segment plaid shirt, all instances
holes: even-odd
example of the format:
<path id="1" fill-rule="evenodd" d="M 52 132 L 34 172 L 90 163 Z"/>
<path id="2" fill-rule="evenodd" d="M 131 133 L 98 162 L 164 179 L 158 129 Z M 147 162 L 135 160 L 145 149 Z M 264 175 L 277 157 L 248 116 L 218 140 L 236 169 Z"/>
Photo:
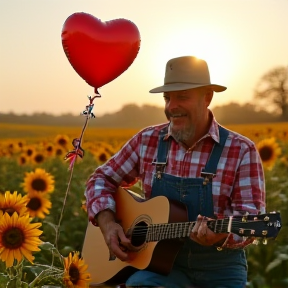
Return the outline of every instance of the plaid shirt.
<path id="1" fill-rule="evenodd" d="M 214 208 L 215 215 L 219 218 L 234 215 L 243 215 L 247 212 L 251 214 L 265 213 L 265 187 L 263 170 L 260 157 L 254 143 L 247 138 L 233 131 L 230 131 L 217 167 L 217 172 L 212 184 Z M 151 194 L 153 177 L 155 176 L 155 166 L 151 163 L 156 160 L 159 131 L 170 124 L 169 123 L 146 128 L 139 132 L 125 144 L 123 148 L 106 163 L 98 167 L 88 180 L 85 194 L 89 220 L 96 225 L 94 218 L 97 213 L 105 209 L 115 210 L 115 203 L 112 195 L 119 185 L 126 187 L 133 184 L 138 180 L 142 181 L 145 198 L 149 199 Z M 168 153 L 168 162 L 165 168 L 165 173 L 184 178 L 198 178 L 206 164 L 215 142 L 219 142 L 219 125 L 214 118 L 207 134 L 200 139 L 194 146 L 187 149 L 173 138 L 169 132 L 164 139 L 172 138 L 170 149 Z M 231 248 L 242 248 L 251 243 L 252 239 L 246 240 L 234 234 L 230 234 L 223 246 Z"/>

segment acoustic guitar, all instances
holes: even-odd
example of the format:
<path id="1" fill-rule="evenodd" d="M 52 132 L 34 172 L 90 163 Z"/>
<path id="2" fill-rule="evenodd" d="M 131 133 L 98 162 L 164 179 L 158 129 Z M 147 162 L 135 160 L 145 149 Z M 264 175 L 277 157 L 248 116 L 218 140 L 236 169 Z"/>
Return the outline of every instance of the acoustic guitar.
<path id="1" fill-rule="evenodd" d="M 186 206 L 182 203 L 177 201 L 172 201 L 164 196 L 158 196 L 146 201 L 136 197 L 134 193 L 125 189 L 120 187 L 115 195 L 117 220 L 131 240 L 131 243 L 136 247 L 142 247 L 138 252 L 129 252 L 129 262 L 122 261 L 117 258 L 114 260 L 109 260 L 110 254 L 100 229 L 89 222 L 87 228 L 82 251 L 82 255 L 85 262 L 88 266 L 88 271 L 91 275 L 92 280 L 90 285 L 97 285 L 103 283 L 114 283 L 118 284 L 122 283 L 134 272 L 138 270 L 147 269 L 158 273 L 169 274 L 176 256 L 183 243 L 183 239 L 189 236 L 196 222 L 192 222 L 188 221 Z M 281 219 L 279 211 L 267 214 L 240 216 L 232 216 L 222 219 L 212 220 L 207 222 L 208 227 L 216 233 L 233 233 L 245 237 L 249 237 L 267 239 L 275 239 L 281 228 Z"/>

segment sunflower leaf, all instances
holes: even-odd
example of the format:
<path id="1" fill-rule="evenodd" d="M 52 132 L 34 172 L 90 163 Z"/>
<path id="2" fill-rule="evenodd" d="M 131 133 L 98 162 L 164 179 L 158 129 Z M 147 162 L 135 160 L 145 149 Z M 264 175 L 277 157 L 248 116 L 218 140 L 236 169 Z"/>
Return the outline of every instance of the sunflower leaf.
<path id="1" fill-rule="evenodd" d="M 51 250 L 56 249 L 54 245 L 52 243 L 48 242 L 44 242 L 39 245 L 39 246 L 41 249 L 42 250 Z"/>
<path id="2" fill-rule="evenodd" d="M 7 282 L 8 284 L 9 279 L 8 275 L 4 275 L 3 273 L 0 273 L 0 288 L 6 288 L 7 286 Z"/>
<path id="3" fill-rule="evenodd" d="M 47 224 L 52 227 L 56 232 L 58 228 L 58 226 L 51 222 L 47 221 L 43 221 L 43 223 Z"/>

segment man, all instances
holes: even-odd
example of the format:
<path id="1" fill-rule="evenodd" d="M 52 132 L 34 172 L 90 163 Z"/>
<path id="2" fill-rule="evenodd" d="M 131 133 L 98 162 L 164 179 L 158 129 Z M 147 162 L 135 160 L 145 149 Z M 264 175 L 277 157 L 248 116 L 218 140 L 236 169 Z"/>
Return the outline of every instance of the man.
<path id="1" fill-rule="evenodd" d="M 164 85 L 151 90 L 150 93 L 163 93 L 168 123 L 158 125 L 144 129 L 127 142 L 123 148 L 106 163 L 96 169 L 87 182 L 86 196 L 89 220 L 100 227 L 111 254 L 124 261 L 130 259 L 127 250 L 132 249 L 130 241 L 125 235 L 121 226 L 114 220 L 115 204 L 113 196 L 118 186 L 130 184 L 138 180 L 142 181 L 146 199 L 161 195 L 183 202 L 187 207 L 190 222 L 197 220 L 189 237 L 185 241 L 175 260 L 173 268 L 169 275 L 163 275 L 144 270 L 138 271 L 127 279 L 126 286 L 145 287 L 160 287 L 241 288 L 246 286 L 247 276 L 247 266 L 244 249 L 253 239 L 244 239 L 232 233 L 214 233 L 207 225 L 207 219 L 235 215 L 265 213 L 265 192 L 263 171 L 260 158 L 253 142 L 237 133 L 228 130 L 218 124 L 209 108 L 214 92 L 223 92 L 226 87 L 210 83 L 210 78 L 207 62 L 190 55 L 169 60 L 166 65 Z"/>

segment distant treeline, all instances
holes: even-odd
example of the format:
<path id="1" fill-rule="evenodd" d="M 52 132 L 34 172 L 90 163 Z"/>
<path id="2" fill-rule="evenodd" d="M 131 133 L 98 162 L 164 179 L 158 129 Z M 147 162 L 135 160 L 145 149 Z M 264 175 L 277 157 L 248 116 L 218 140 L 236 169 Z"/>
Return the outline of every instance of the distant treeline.
<path id="1" fill-rule="evenodd" d="M 140 107 L 135 104 L 129 104 L 124 106 L 121 110 L 112 114 L 106 114 L 89 121 L 89 126 L 97 127 L 126 128 L 142 128 L 147 126 L 165 122 L 167 121 L 164 112 L 164 108 L 157 107 L 149 105 L 144 105 Z M 257 110 L 255 106 L 251 104 L 240 105 L 236 103 L 232 103 L 222 106 L 218 106 L 212 109 L 215 116 L 219 123 L 224 125 L 233 124 L 244 124 L 257 123 L 280 122 L 280 117 L 276 115 L 263 110 Z M 37 113 L 30 115 L 19 115 L 12 113 L 5 114 L 0 112 L 0 123 L 27 124 L 57 126 L 82 126 L 85 120 L 84 116 L 69 114 L 64 114 L 60 116 L 56 116 L 51 114 L 41 113 Z M 283 119 L 282 117 L 281 121 L 288 121 L 288 119 Z"/>

